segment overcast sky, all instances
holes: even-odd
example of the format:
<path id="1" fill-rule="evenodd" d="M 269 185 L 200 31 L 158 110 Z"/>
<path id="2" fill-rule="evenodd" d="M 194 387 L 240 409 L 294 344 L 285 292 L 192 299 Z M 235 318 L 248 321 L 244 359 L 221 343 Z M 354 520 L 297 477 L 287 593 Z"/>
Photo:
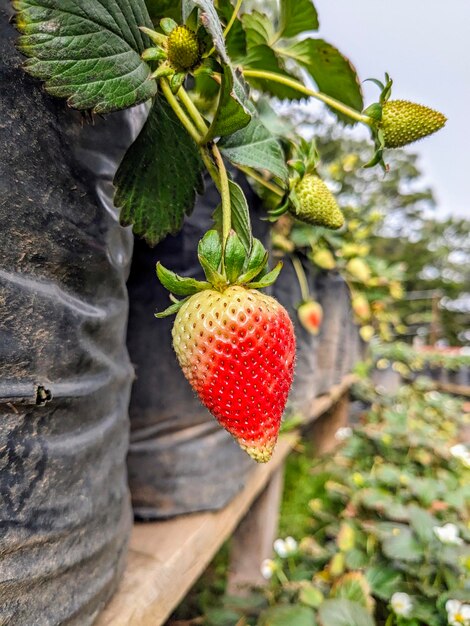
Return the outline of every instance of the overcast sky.
<path id="1" fill-rule="evenodd" d="M 438 133 L 410 147 L 421 155 L 421 167 L 436 193 L 439 212 L 456 214 L 470 218 L 470 167 L 469 160 L 470 138 L 470 0 L 449 0 L 445 2 L 433 0 L 315 0 L 320 20 L 320 36 L 337 46 L 356 66 L 361 80 L 371 77 L 382 79 L 386 70 L 394 80 L 393 99 L 407 99 L 422 103 L 441 111 L 449 118 L 446 127 Z M 378 89 L 370 83 L 365 83 L 366 104 L 377 100 Z"/>

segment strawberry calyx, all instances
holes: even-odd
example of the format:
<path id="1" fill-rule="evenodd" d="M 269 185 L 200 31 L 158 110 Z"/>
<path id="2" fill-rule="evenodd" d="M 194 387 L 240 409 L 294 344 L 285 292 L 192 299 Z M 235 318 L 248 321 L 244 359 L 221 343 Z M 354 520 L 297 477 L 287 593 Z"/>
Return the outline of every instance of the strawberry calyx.
<path id="1" fill-rule="evenodd" d="M 202 291 L 214 289 L 223 293 L 228 287 L 235 285 L 243 286 L 249 289 L 262 289 L 271 286 L 279 275 L 283 265 L 281 261 L 271 270 L 267 269 L 268 254 L 262 243 L 258 239 L 254 239 L 248 255 L 236 231 L 231 230 L 224 248 L 218 231 L 210 229 L 200 241 L 198 247 L 198 259 L 206 277 L 207 281 L 200 281 L 190 277 L 183 277 L 168 269 L 158 262 L 156 268 L 157 276 L 162 285 L 170 292 L 173 304 L 163 311 L 155 314 L 158 319 L 177 313 L 183 304 L 192 296 Z M 178 300 L 175 296 L 182 296 L 184 300 Z"/>

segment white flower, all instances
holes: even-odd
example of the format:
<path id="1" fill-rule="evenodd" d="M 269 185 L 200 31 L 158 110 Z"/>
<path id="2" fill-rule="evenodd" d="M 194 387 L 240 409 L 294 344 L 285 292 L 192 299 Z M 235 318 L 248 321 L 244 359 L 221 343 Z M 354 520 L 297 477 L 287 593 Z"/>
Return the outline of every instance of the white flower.
<path id="1" fill-rule="evenodd" d="M 464 604 L 457 600 L 448 600 L 445 606 L 447 613 L 448 623 L 452 626 L 470 626 L 470 604 Z"/>
<path id="2" fill-rule="evenodd" d="M 410 596 L 406 593 L 401 592 L 397 592 L 392 595 L 391 600 L 391 605 L 393 610 L 395 614 L 399 616 L 408 617 L 411 615 L 412 607 L 412 601 Z"/>
<path id="3" fill-rule="evenodd" d="M 276 568 L 276 566 L 275 562 L 271 559 L 266 559 L 262 562 L 260 570 L 263 577 L 267 580 L 271 579 Z"/>
<path id="4" fill-rule="evenodd" d="M 442 543 L 452 545 L 462 545 L 463 541 L 459 534 L 459 530 L 456 524 L 448 523 L 441 527 L 433 526 L 433 531 L 436 536 Z"/>
<path id="5" fill-rule="evenodd" d="M 280 538 L 276 539 L 273 545 L 274 550 L 279 557 L 285 558 L 294 554 L 297 552 L 298 545 L 294 538 L 289 536 L 285 540 Z"/>
<path id="6" fill-rule="evenodd" d="M 352 433 L 352 429 L 349 427 L 342 427 L 337 430 L 335 434 L 335 438 L 336 440 L 341 442 L 351 437 Z"/>
<path id="7" fill-rule="evenodd" d="M 456 444 L 450 448 L 450 452 L 453 457 L 461 461 L 466 467 L 470 468 L 470 452 L 464 444 Z"/>
<path id="8" fill-rule="evenodd" d="M 285 539 L 285 545 L 288 555 L 289 556 L 294 554 L 297 552 L 298 546 L 297 542 L 293 537 L 289 536 Z"/>

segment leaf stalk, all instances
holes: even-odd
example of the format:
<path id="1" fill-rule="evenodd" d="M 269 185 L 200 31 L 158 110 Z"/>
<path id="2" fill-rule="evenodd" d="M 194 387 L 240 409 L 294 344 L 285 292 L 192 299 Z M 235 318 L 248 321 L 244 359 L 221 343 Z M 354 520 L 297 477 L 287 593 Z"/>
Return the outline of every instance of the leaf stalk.
<path id="1" fill-rule="evenodd" d="M 309 88 L 295 80 L 277 73 L 268 71 L 258 70 L 243 69 L 243 75 L 247 78 L 251 77 L 261 79 L 268 80 L 279 83 L 296 90 L 304 95 L 318 99 L 336 110 L 344 114 L 358 122 L 371 126 L 375 124 L 375 121 L 367 115 L 362 114 L 354 109 L 327 95 Z"/>

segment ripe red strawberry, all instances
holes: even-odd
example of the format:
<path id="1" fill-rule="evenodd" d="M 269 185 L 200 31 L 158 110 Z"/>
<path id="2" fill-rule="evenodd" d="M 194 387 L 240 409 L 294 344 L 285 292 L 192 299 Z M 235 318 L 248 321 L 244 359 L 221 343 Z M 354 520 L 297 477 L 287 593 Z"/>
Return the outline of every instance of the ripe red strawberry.
<path id="1" fill-rule="evenodd" d="M 232 230 L 223 246 L 218 231 L 212 230 L 205 234 L 198 247 L 198 257 L 207 279 L 203 281 L 181 277 L 157 263 L 157 274 L 160 281 L 169 291 L 178 296 L 187 296 L 182 300 L 173 299 L 173 304 L 165 311 L 155 314 L 160 318 L 177 313 L 173 329 L 173 345 L 183 373 L 204 404 L 224 428 L 230 432 L 246 452 L 258 462 L 267 462 L 271 457 L 277 440 L 281 419 L 293 378 L 295 355 L 295 337 L 292 323 L 285 309 L 273 298 L 257 291 L 273 284 L 282 268 L 282 262 L 269 272 L 266 268 L 268 253 L 258 239 L 243 242 Z"/>
<path id="2" fill-rule="evenodd" d="M 258 462 L 265 462 L 270 459 L 277 440 L 280 423 L 293 377 L 295 353 L 295 338 L 292 323 L 286 311 L 276 300 L 257 291 L 240 286 L 229 286 L 222 292 L 210 289 L 202 291 L 189 298 L 178 312 L 173 329 L 173 345 L 184 374 L 202 402 L 216 418 L 222 426 L 232 434 L 247 453 Z"/>

